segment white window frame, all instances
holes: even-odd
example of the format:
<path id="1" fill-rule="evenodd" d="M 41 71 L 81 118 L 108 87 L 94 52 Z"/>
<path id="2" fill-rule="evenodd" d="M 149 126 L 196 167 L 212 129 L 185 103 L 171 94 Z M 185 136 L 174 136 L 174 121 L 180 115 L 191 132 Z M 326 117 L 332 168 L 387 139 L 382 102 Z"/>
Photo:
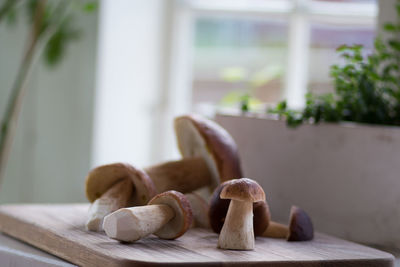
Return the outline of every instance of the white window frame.
<path id="1" fill-rule="evenodd" d="M 192 13 L 195 18 L 204 15 L 210 15 L 233 14 L 239 17 L 270 17 L 274 16 L 285 17 L 288 19 L 288 52 L 285 82 L 285 86 L 282 97 L 288 101 L 288 105 L 293 108 L 300 108 L 304 106 L 305 102 L 305 95 L 307 91 L 308 69 L 308 62 L 310 47 L 310 22 L 334 23 L 340 25 L 375 26 L 377 14 L 377 6 L 371 3 L 343 3 L 319 2 L 308 0 L 270 0 L 266 1 L 254 0 L 186 0 L 191 9 Z"/>

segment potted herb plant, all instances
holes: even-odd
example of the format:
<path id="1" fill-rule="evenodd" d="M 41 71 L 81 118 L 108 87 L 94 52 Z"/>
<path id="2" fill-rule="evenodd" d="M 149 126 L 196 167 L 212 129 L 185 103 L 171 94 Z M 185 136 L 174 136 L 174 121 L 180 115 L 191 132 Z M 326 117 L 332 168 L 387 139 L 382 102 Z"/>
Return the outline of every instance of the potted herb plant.
<path id="1" fill-rule="evenodd" d="M 400 40 L 400 21 L 385 24 L 384 29 L 391 36 L 384 39 L 376 38 L 374 52 L 365 58 L 359 45 L 338 47 L 338 51 L 345 60 L 345 65 L 335 65 L 331 67 L 331 74 L 334 80 L 335 93 L 320 95 L 308 94 L 305 108 L 301 110 L 290 110 L 284 101 L 268 112 L 277 115 L 280 119 L 271 119 L 270 115 L 258 115 L 247 112 L 239 116 L 218 114 L 216 120 L 232 134 L 238 144 L 242 159 L 245 175 L 259 181 L 265 189 L 274 219 L 285 221 L 291 204 L 296 204 L 306 209 L 312 216 L 318 230 L 360 242 L 400 248 L 400 237 L 397 233 L 399 229 L 400 219 L 400 119 Z M 397 1 L 397 14 L 400 18 L 400 1 Z"/>

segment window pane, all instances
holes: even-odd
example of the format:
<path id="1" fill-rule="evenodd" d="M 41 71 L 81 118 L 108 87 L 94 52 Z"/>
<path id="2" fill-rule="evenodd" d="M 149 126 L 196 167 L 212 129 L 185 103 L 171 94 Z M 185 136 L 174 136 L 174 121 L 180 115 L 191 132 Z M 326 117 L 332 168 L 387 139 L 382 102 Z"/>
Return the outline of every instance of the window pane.
<path id="1" fill-rule="evenodd" d="M 197 19 L 195 31 L 194 60 L 193 103 L 196 104 L 204 102 L 219 103 L 224 96 L 234 91 L 246 92 L 246 88 L 253 87 L 255 96 L 265 102 L 275 102 L 279 100 L 283 86 L 282 79 L 286 61 L 287 31 L 287 22 L 281 18 L 271 20 L 247 18 L 236 18 L 227 16 L 225 17 L 202 17 Z M 231 76 L 244 75 L 245 81 L 235 83 L 226 81 Z M 262 78 L 269 77 L 270 81 L 262 85 Z M 256 86 L 254 80 L 260 80 Z M 249 80 L 253 81 L 250 85 Z"/>
<path id="2" fill-rule="evenodd" d="M 310 91 L 318 93 L 328 92 L 333 90 L 332 80 L 329 74 L 331 65 L 334 64 L 340 63 L 340 58 L 336 52 L 336 48 L 343 44 L 349 45 L 360 44 L 364 46 L 366 54 L 371 53 L 373 47 L 373 43 L 375 31 L 371 26 L 343 26 L 331 25 L 319 23 L 320 24 L 315 23 L 311 25 L 311 45 L 309 67 L 309 80 L 308 87 Z"/>

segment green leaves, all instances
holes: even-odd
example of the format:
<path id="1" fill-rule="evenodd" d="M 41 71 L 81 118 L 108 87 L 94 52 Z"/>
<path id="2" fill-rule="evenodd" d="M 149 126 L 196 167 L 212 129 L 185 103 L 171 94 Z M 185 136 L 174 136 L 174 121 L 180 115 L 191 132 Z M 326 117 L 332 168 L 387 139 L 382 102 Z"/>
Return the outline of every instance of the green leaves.
<path id="1" fill-rule="evenodd" d="M 44 54 L 44 58 L 46 63 L 51 67 L 55 65 L 60 62 L 66 51 L 67 45 L 72 41 L 77 40 L 80 36 L 80 32 L 72 26 L 71 19 L 72 21 L 72 17 L 69 17 L 69 19 L 65 21 L 59 26 L 55 32 L 50 38 L 45 47 Z"/>
<path id="2" fill-rule="evenodd" d="M 292 126 L 296 126 L 300 124 L 304 121 L 311 121 L 315 123 L 322 121 L 330 122 L 347 121 L 375 124 L 400 125 L 400 43 L 399 39 L 400 33 L 400 0 L 398 0 L 396 7 L 399 17 L 397 23 L 386 23 L 382 29 L 392 36 L 385 41 L 378 37 L 374 40 L 375 50 L 370 56 L 363 57 L 363 48 L 360 44 L 351 46 L 345 45 L 340 46 L 337 51 L 345 61 L 344 65 L 333 65 L 331 68 L 331 75 L 334 81 L 335 90 L 334 94 L 315 95 L 310 93 L 306 95 L 306 107 L 301 111 L 295 111 L 291 110 L 286 107 L 286 102 L 281 102 L 271 112 L 286 117 L 288 125 Z"/>

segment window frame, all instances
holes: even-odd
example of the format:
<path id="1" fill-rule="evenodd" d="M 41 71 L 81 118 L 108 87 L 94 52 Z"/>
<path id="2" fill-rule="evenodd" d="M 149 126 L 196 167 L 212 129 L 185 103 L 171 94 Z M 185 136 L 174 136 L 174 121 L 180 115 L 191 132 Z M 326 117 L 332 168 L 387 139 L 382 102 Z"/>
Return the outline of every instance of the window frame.
<path id="1" fill-rule="evenodd" d="M 293 108 L 302 108 L 305 104 L 305 95 L 307 91 L 308 77 L 308 62 L 309 58 L 311 34 L 310 33 L 311 29 L 310 25 L 315 22 L 341 25 L 370 26 L 374 27 L 376 25 L 378 10 L 378 3 L 338 3 L 310 0 L 270 0 L 266 1 L 252 0 L 184 0 L 185 4 L 189 7 L 194 20 L 199 17 L 203 16 L 233 14 L 239 17 L 267 17 L 276 16 L 288 19 L 288 55 L 286 65 L 284 88 L 282 91 L 282 98 L 287 99 L 288 105 Z"/>

